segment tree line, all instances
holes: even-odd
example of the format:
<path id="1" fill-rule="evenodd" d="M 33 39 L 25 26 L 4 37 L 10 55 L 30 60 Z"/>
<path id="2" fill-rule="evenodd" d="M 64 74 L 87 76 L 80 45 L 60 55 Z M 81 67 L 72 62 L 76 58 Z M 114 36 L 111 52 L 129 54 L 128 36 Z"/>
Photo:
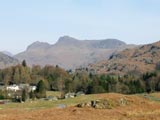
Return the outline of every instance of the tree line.
<path id="1" fill-rule="evenodd" d="M 86 71 L 78 72 L 74 72 L 66 71 L 58 66 L 53 66 L 47 65 L 43 67 L 36 65 L 29 67 L 25 61 L 24 60 L 21 64 L 3 69 L 0 69 L 0 82 L 2 82 L 6 85 L 13 84 L 18 84 L 22 83 L 33 84 L 37 85 L 42 84 L 41 87 L 45 87 L 46 90 L 59 91 L 60 91 L 64 94 L 68 92 L 77 92 L 82 91 L 87 94 L 100 93 L 116 92 L 118 93 L 131 94 L 156 91 L 160 91 L 160 72 L 157 70 L 136 76 L 131 74 L 127 74 L 122 76 L 120 75 L 113 75 L 105 74 L 97 75 L 90 73 Z M 42 91 L 45 89 L 41 88 L 36 90 Z M 31 96 L 33 96 L 33 93 L 31 93 Z M 46 95 L 42 95 L 43 97 Z"/>

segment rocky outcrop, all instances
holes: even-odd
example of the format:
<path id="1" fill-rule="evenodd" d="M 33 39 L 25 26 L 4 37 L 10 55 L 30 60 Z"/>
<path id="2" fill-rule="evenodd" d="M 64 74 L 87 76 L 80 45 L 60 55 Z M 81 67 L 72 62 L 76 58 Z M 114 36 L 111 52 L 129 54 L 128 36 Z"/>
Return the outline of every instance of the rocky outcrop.
<path id="1" fill-rule="evenodd" d="M 106 99 L 94 100 L 93 100 L 89 102 L 83 103 L 81 103 L 75 106 L 82 108 L 89 107 L 89 108 L 102 109 L 111 109 L 118 106 L 125 106 L 130 104 L 132 103 L 125 98 L 121 98 L 117 100 Z"/>

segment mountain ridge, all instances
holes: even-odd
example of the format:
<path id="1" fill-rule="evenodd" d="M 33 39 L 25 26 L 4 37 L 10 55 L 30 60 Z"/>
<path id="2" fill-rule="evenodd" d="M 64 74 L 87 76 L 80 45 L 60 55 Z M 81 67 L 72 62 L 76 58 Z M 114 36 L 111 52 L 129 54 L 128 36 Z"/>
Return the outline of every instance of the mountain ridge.
<path id="1" fill-rule="evenodd" d="M 21 62 L 24 58 L 30 65 L 37 64 L 42 65 L 42 66 L 47 64 L 54 65 L 59 65 L 64 68 L 67 69 L 71 69 L 76 68 L 81 66 L 85 66 L 89 64 L 90 63 L 94 63 L 100 60 L 102 60 L 109 57 L 112 53 L 118 50 L 118 51 L 123 49 L 126 47 L 128 48 L 133 47 L 126 44 L 126 43 L 116 39 L 112 39 L 92 40 L 81 40 L 68 36 L 63 36 L 62 38 L 61 36 L 55 44 L 50 44 L 45 42 L 41 42 L 37 41 L 27 47 L 26 51 L 25 51 L 16 55 L 15 54 L 15 58 L 19 59 Z"/>

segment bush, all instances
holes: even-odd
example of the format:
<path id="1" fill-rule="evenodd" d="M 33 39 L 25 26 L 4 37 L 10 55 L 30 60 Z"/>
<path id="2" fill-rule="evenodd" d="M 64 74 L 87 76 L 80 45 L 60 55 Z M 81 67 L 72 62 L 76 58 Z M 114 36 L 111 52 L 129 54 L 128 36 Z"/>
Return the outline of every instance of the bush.
<path id="1" fill-rule="evenodd" d="M 6 96 L 4 92 L 2 91 L 0 91 L 0 99 L 5 99 L 6 97 L 4 96 Z"/>

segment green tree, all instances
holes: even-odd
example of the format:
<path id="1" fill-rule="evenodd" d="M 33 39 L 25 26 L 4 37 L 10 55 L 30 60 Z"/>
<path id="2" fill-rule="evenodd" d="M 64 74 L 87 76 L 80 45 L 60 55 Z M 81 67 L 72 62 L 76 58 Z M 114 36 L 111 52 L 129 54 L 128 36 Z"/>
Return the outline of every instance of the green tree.
<path id="1" fill-rule="evenodd" d="M 29 71 L 31 71 L 29 67 L 21 67 L 20 70 L 21 75 L 20 73 L 21 83 L 30 83 L 31 77 L 31 72 Z"/>
<path id="2" fill-rule="evenodd" d="M 0 100 L 3 99 L 5 99 L 5 95 L 6 96 L 4 91 L 0 90 Z"/>
<path id="3" fill-rule="evenodd" d="M 22 64 L 23 67 L 27 67 L 27 64 L 25 59 L 24 61 L 23 59 Z"/>
<path id="4" fill-rule="evenodd" d="M 34 90 L 33 92 L 32 90 L 29 94 L 30 99 L 34 100 L 36 97 Z"/>
<path id="5" fill-rule="evenodd" d="M 28 98 L 29 96 L 27 88 L 24 88 L 22 91 L 22 101 L 24 101 L 25 102 Z"/>
<path id="6" fill-rule="evenodd" d="M 17 66 L 14 71 L 13 80 L 16 82 L 14 83 L 19 83 L 20 81 L 20 75 L 19 68 Z"/>
<path id="7" fill-rule="evenodd" d="M 99 85 L 97 85 L 93 86 L 93 88 L 92 93 L 96 93 L 94 94 L 99 93 L 105 93 L 105 91 L 103 87 Z"/>
<path id="8" fill-rule="evenodd" d="M 40 80 L 37 85 L 36 94 L 37 98 L 45 98 L 46 96 L 46 89 L 45 84 L 43 80 Z"/>

